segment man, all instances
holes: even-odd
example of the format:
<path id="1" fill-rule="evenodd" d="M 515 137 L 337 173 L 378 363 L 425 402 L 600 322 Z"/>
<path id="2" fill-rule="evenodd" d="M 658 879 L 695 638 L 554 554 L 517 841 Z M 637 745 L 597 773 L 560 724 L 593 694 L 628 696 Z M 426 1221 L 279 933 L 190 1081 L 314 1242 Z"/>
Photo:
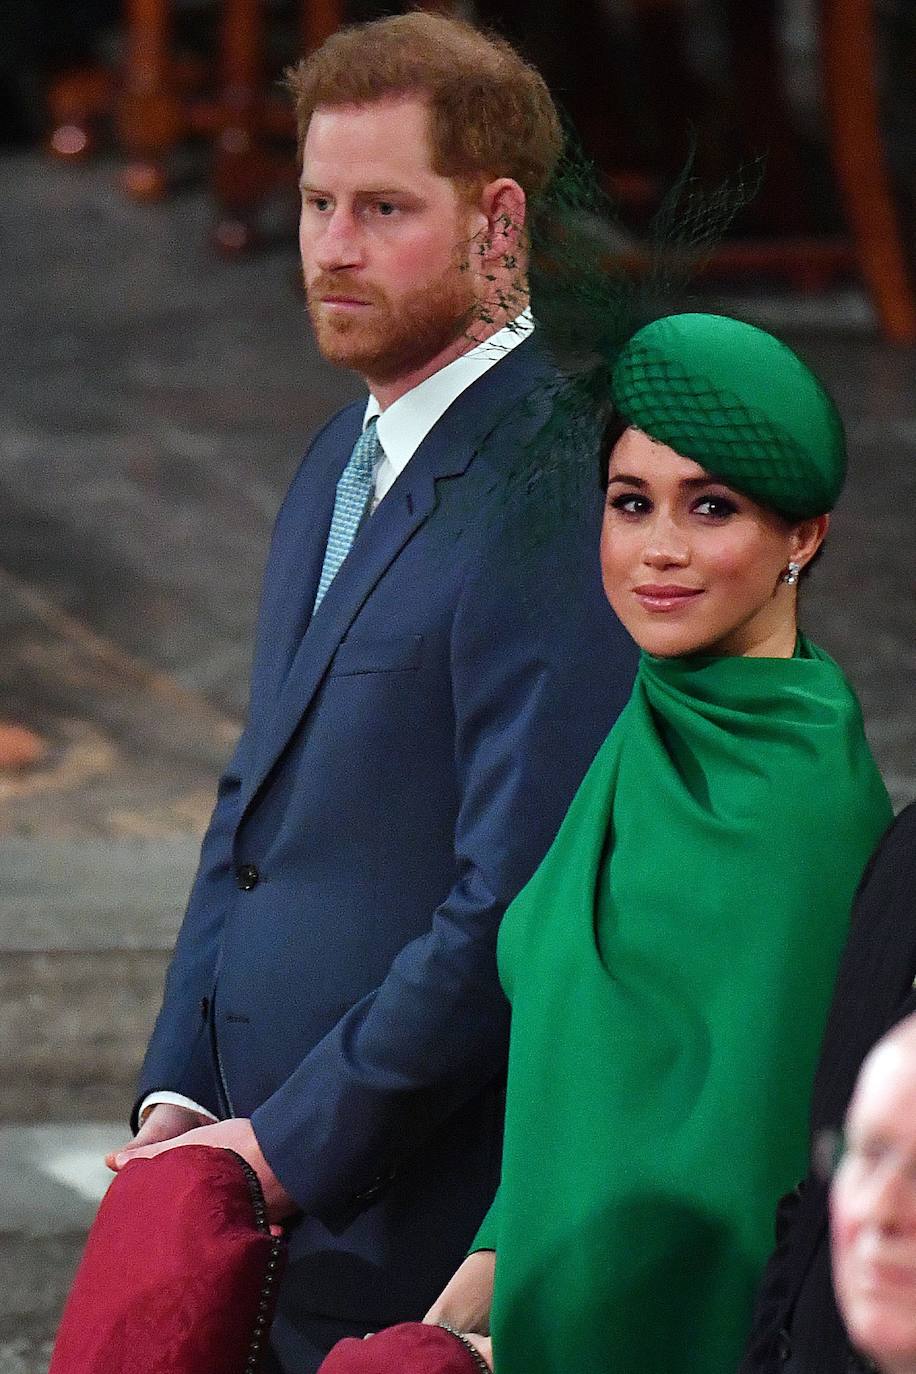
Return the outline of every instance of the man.
<path id="1" fill-rule="evenodd" d="M 812 1136 L 815 1141 L 842 1123 L 863 1060 L 887 1029 L 916 1011 L 916 803 L 900 812 L 867 866 L 855 900 L 849 937 L 842 959 L 814 1084 L 811 1115 Z M 831 1277 L 827 1208 L 827 1184 L 820 1163 L 780 1205 L 777 1221 L 777 1246 L 768 1264 L 758 1298 L 752 1333 L 740 1374 L 860 1374 L 867 1366 L 852 1346 L 836 1308 Z"/>
<path id="2" fill-rule="evenodd" d="M 525 204 L 548 180 L 561 146 L 557 116 L 541 79 L 505 44 L 446 18 L 416 12 L 339 33 L 293 74 L 302 150 L 301 253 L 310 317 L 323 354 L 363 375 L 371 397 L 334 417 L 313 443 L 279 513 L 265 577 L 247 726 L 224 776 L 140 1082 L 140 1131 L 112 1162 L 186 1143 L 234 1147 L 259 1173 L 273 1218 L 292 1217 L 289 1269 L 272 1338 L 283 1367 L 306 1374 L 338 1338 L 422 1314 L 461 1258 L 498 1184 L 507 1016 L 493 958 L 499 918 L 549 844 L 579 781 L 629 693 L 636 655 L 601 594 L 597 570 L 598 494 L 580 522 L 531 558 L 492 507 L 494 489 L 525 513 L 525 483 L 514 482 L 552 374 L 530 333 L 525 276 Z"/>
<path id="3" fill-rule="evenodd" d="M 847 1116 L 845 1147 L 831 1187 L 831 1224 L 834 1282 L 839 1305 L 852 1341 L 885 1374 L 916 1374 L 916 1016 L 910 1016 L 885 1037 L 865 1060 Z"/>

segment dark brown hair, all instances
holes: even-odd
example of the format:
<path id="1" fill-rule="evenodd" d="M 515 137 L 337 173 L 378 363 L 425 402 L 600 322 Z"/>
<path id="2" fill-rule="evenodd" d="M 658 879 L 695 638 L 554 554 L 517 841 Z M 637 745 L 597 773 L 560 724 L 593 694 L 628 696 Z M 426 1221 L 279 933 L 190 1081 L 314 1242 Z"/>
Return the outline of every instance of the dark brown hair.
<path id="1" fill-rule="evenodd" d="M 598 467 L 599 485 L 603 491 L 607 492 L 609 481 L 609 467 L 611 456 L 616 445 L 630 426 L 631 422 L 617 411 L 613 410 L 607 419 L 604 425 L 599 446 Z"/>
<path id="2" fill-rule="evenodd" d="M 431 111 L 431 165 L 437 173 L 475 186 L 501 175 L 515 179 L 529 196 L 545 188 L 561 151 L 562 133 L 556 109 L 542 77 L 506 41 L 459 20 L 433 13 L 414 12 L 343 28 L 286 74 L 295 101 L 300 154 L 312 115 L 318 107 L 371 104 L 385 96 L 398 95 L 426 97 Z"/>

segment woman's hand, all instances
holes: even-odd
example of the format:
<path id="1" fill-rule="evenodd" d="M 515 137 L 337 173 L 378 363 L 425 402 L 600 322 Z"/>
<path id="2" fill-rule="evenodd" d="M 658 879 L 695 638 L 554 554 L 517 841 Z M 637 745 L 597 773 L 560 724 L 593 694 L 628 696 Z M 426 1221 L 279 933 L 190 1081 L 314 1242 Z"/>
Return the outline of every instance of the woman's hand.
<path id="1" fill-rule="evenodd" d="M 480 1351 L 492 1365 L 489 1336 L 496 1255 L 494 1251 L 485 1250 L 471 1254 L 461 1265 L 423 1319 L 428 1325 L 442 1321 L 464 1333 L 474 1342 L 485 1341 L 487 1349 Z"/>
<path id="2" fill-rule="evenodd" d="M 477 1350 L 486 1361 L 492 1372 L 494 1367 L 493 1363 L 492 1344 L 490 1337 L 479 1334 L 475 1332 L 464 1332 L 465 1337 Z"/>

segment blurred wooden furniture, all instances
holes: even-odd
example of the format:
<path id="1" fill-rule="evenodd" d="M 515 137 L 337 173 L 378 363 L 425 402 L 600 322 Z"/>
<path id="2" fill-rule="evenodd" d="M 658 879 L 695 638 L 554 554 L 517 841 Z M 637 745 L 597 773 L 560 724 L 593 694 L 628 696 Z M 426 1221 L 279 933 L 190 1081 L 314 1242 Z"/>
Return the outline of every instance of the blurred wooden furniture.
<path id="1" fill-rule="evenodd" d="M 295 127 L 288 102 L 264 89 L 266 0 L 220 0 L 218 70 L 213 95 L 201 94 L 200 74 L 172 57 L 172 5 L 170 0 L 124 0 L 125 52 L 120 90 L 115 94 L 100 73 L 89 74 L 80 93 L 79 82 L 62 83 L 52 98 L 52 113 L 58 122 L 50 142 L 60 156 L 80 155 L 88 145 L 84 135 L 91 112 L 113 99 L 118 139 L 127 161 L 121 181 L 132 196 L 154 199 L 166 191 L 168 159 L 177 142 L 191 132 L 213 140 L 212 187 L 218 213 L 215 242 L 226 253 L 241 251 L 253 241 L 257 210 L 270 186 L 293 175 L 291 159 L 270 146 L 281 134 L 288 141 Z M 847 241 L 826 240 L 793 231 L 752 243 L 725 243 L 716 258 L 720 269 L 787 276 L 802 288 L 823 285 L 846 266 L 857 269 L 870 294 L 885 338 L 898 343 L 916 343 L 916 298 L 884 157 L 877 96 L 874 0 L 819 0 L 822 86 L 830 136 L 830 156 L 850 233 Z M 793 151 L 772 101 L 776 70 L 775 7 L 729 0 L 726 10 L 734 57 L 736 92 L 746 108 L 766 112 L 773 180 L 783 180 L 783 204 L 793 205 Z M 678 98 L 671 51 L 686 23 L 685 0 L 631 0 L 630 11 L 653 49 L 655 82 L 641 93 L 644 101 L 668 102 L 667 127 L 682 127 L 669 105 Z M 312 51 L 344 21 L 344 0 L 300 0 L 301 50 Z M 500 14 L 499 1 L 494 0 L 483 17 Z M 599 109 L 591 142 L 601 139 Z M 449 10 L 447 0 L 424 7 Z M 581 59 L 594 65 L 594 50 Z"/>
<path id="2" fill-rule="evenodd" d="M 839 196 L 843 231 L 826 233 L 810 188 L 815 181 L 790 117 L 779 38 L 780 6 L 776 0 L 727 0 L 716 8 L 716 27 L 707 69 L 700 77 L 688 54 L 702 40 L 691 29 L 698 13 L 681 0 L 634 0 L 613 10 L 627 19 L 610 22 L 610 7 L 597 0 L 582 0 L 560 12 L 532 11 L 526 0 L 479 0 L 487 18 L 501 17 L 511 37 L 524 38 L 553 88 L 563 90 L 577 129 L 620 200 L 650 210 L 683 163 L 685 142 L 676 135 L 691 126 L 698 131 L 697 171 L 707 185 L 731 174 L 749 149 L 767 154 L 764 189 L 741 219 L 743 235 L 721 243 L 709 267 L 716 275 L 781 277 L 800 290 L 818 290 L 852 269 L 866 284 L 885 338 L 904 345 L 916 342 L 915 263 L 908 263 L 884 151 L 878 103 L 875 0 L 818 0 L 821 90 L 826 117 L 829 166 Z M 595 53 L 612 51 L 616 40 L 628 54 L 597 81 Z"/>
<path id="3" fill-rule="evenodd" d="M 824 97 L 830 123 L 832 159 L 855 248 L 858 268 L 869 291 L 884 334 L 890 341 L 903 344 L 916 344 L 916 292 L 907 258 L 883 152 L 876 83 L 876 47 L 873 0 L 821 0 L 821 31 Z"/>
<path id="4" fill-rule="evenodd" d="M 93 149 L 95 122 L 105 113 L 113 114 L 117 143 L 126 161 L 120 178 L 123 189 L 135 199 L 156 200 L 168 193 L 170 154 L 187 135 L 201 135 L 212 141 L 212 190 L 219 211 L 214 241 L 227 253 L 243 250 L 252 241 L 255 210 L 272 184 L 293 174 L 288 157 L 278 157 L 270 148 L 270 139 L 282 138 L 288 147 L 296 129 L 290 103 L 278 92 L 265 91 L 264 62 L 266 7 L 262 0 L 220 0 L 217 72 L 209 74 L 200 62 L 174 56 L 174 15 L 171 0 L 123 0 L 124 55 L 119 79 L 102 70 L 68 73 L 55 82 L 48 97 L 51 117 L 50 150 L 61 158 L 80 158 Z M 343 0 L 302 0 L 300 20 L 301 50 L 307 53 L 321 44 L 343 21 Z"/>
<path id="5" fill-rule="evenodd" d="M 124 188 L 139 199 L 154 199 L 164 194 L 167 184 L 165 158 L 191 121 L 190 114 L 177 88 L 171 58 L 171 8 L 166 0 L 125 0 L 124 24 L 125 48 L 123 67 L 123 87 L 117 98 L 115 112 L 118 140 L 127 157 L 127 164 L 122 175 Z"/>
<path id="6" fill-rule="evenodd" d="M 204 134 L 213 140 L 212 186 L 219 213 L 215 234 L 217 245 L 229 253 L 247 247 L 253 236 L 253 212 L 282 169 L 265 142 L 270 135 L 293 135 L 294 121 L 288 101 L 264 90 L 265 7 L 261 0 L 221 0 L 217 86 L 212 96 L 182 94 L 176 85 L 170 57 L 172 18 L 170 0 L 125 0 L 126 45 L 122 92 L 117 105 L 117 133 L 128 162 L 122 179 L 128 192 L 139 197 L 157 197 L 166 190 L 168 154 L 186 133 Z M 306 0 L 301 11 L 301 43 L 305 53 L 320 45 L 342 22 L 339 0 Z"/>

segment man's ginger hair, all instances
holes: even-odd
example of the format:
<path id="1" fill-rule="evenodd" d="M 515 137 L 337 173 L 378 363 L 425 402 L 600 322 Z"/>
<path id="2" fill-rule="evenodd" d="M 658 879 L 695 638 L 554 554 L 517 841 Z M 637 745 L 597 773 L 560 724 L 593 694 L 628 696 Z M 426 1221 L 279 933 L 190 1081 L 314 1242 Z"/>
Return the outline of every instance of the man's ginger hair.
<path id="1" fill-rule="evenodd" d="M 300 156 L 312 115 L 317 108 L 372 104 L 388 95 L 427 99 L 430 110 L 431 165 L 437 173 L 472 187 L 499 177 L 513 178 L 530 197 L 546 188 L 563 146 L 558 113 L 542 76 L 502 38 L 482 32 L 466 22 L 434 13 L 413 12 L 343 28 L 286 74 L 295 101 Z"/>

